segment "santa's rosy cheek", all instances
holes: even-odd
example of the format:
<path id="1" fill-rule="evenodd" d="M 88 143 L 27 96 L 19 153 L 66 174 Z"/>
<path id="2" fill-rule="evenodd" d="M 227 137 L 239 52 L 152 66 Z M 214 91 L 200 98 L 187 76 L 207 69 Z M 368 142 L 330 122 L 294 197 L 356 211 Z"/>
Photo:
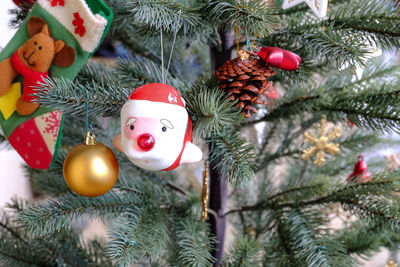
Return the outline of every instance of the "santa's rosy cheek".
<path id="1" fill-rule="evenodd" d="M 124 131 L 124 133 L 125 137 L 131 140 L 134 140 L 136 136 L 135 134 L 135 130 L 133 125 L 127 125 L 129 126 L 125 126 Z"/>

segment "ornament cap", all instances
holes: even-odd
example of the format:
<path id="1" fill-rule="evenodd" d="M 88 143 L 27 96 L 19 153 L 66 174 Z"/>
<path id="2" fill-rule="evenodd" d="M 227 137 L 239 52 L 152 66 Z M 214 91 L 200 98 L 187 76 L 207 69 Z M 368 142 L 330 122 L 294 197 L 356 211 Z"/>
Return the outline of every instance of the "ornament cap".
<path id="1" fill-rule="evenodd" d="M 250 54 L 249 52 L 243 50 L 239 50 L 238 53 L 238 55 L 241 59 L 243 61 L 249 58 Z"/>
<path id="2" fill-rule="evenodd" d="M 86 144 L 84 145 L 95 145 L 96 143 L 96 138 L 95 134 L 90 131 L 88 131 L 85 137 L 84 143 Z"/>

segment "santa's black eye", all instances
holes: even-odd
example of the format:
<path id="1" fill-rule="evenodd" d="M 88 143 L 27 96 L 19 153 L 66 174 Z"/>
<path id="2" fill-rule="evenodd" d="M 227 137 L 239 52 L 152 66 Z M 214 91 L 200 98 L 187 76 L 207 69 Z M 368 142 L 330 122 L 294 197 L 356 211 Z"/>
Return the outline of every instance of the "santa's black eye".
<path id="1" fill-rule="evenodd" d="M 35 40 L 34 45 L 37 45 L 37 42 Z"/>
<path id="2" fill-rule="evenodd" d="M 134 131 L 132 130 L 134 130 L 134 125 L 130 125 L 130 130 Z"/>
<path id="3" fill-rule="evenodd" d="M 163 126 L 165 127 L 162 127 L 162 131 L 165 132 L 167 131 L 167 127 Z"/>
<path id="4" fill-rule="evenodd" d="M 38 49 L 41 50 L 42 48 L 43 47 L 39 46 Z"/>

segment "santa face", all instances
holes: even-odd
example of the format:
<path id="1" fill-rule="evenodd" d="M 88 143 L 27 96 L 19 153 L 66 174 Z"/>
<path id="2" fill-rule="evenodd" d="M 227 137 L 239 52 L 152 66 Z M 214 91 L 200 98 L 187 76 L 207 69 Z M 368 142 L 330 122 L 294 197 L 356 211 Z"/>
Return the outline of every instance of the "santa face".
<path id="1" fill-rule="evenodd" d="M 162 170 L 167 168 L 175 162 L 182 151 L 185 133 L 187 128 L 188 116 L 186 109 L 178 106 L 165 103 L 154 102 L 143 100 L 132 100 L 126 102 L 121 111 L 121 135 L 123 152 L 127 155 L 131 162 L 140 167 L 149 170 Z"/>

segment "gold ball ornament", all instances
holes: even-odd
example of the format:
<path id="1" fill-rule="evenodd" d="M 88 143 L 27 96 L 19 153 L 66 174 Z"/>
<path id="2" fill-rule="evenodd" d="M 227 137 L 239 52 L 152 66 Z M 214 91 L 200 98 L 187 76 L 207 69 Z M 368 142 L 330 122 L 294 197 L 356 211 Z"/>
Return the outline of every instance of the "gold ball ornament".
<path id="1" fill-rule="evenodd" d="M 106 146 L 100 143 L 96 143 L 96 138 L 94 134 L 88 131 L 84 143 L 76 146 L 69 152 L 64 162 L 63 169 L 64 178 L 70 189 L 83 196 L 92 197 L 103 195 L 112 188 L 117 180 L 118 174 L 118 162 L 113 152 Z"/>

